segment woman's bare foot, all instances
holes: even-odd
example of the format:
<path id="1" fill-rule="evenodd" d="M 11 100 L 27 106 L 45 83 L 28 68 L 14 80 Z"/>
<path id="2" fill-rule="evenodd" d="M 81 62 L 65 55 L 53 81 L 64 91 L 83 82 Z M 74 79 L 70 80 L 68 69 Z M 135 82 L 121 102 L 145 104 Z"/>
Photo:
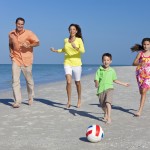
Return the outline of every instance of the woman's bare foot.
<path id="1" fill-rule="evenodd" d="M 71 105 L 69 101 L 66 106 L 68 108 L 70 108 Z"/>
<path id="2" fill-rule="evenodd" d="M 78 108 L 82 107 L 81 106 L 81 100 L 78 100 L 77 107 Z"/>

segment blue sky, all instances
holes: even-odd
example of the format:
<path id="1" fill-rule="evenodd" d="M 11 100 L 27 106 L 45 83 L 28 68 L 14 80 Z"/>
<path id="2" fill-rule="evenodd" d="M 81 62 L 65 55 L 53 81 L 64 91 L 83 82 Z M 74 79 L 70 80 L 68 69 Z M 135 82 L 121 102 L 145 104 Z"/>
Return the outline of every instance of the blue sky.
<path id="1" fill-rule="evenodd" d="M 75 23 L 81 25 L 85 48 L 86 52 L 82 56 L 83 64 L 101 64 L 101 55 L 106 52 L 112 53 L 113 57 L 113 64 L 126 65 L 131 65 L 137 53 L 130 53 L 130 47 L 136 43 L 140 43 L 144 37 L 150 37 L 150 1 L 148 0 L 77 0 L 73 1 L 69 0 L 40 0 L 36 1 L 32 0 L 27 0 L 23 1 L 17 0 L 9 1 L 11 0 L 0 0 L 0 16 L 1 20 L 0 27 L 0 37 L 1 41 L 0 48 L 1 52 L 0 59 L 0 64 L 7 64 L 11 63 L 9 56 L 8 41 L 8 33 L 15 28 L 15 21 L 17 17 L 23 17 L 26 21 L 25 28 L 33 31 L 39 37 L 40 41 L 40 46 L 34 49 L 34 64 L 63 64 L 64 54 L 52 53 L 49 49 L 50 47 L 54 47 L 57 49 L 62 48 L 64 44 L 64 38 L 69 37 L 68 27 L 71 23 Z"/>

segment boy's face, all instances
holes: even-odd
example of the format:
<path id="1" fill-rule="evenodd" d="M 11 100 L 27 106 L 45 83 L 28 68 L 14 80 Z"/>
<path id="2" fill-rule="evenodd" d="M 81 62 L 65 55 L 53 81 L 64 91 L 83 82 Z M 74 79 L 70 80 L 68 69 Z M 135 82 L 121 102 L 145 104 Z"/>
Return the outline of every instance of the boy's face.
<path id="1" fill-rule="evenodd" d="M 102 62 L 104 66 L 104 68 L 108 68 L 112 62 L 112 61 L 108 56 L 104 56 Z"/>

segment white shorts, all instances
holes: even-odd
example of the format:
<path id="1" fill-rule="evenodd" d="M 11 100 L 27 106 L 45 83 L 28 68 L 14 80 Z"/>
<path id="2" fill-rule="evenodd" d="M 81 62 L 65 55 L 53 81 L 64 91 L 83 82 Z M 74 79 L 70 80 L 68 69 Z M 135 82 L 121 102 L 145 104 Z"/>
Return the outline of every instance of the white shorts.
<path id="1" fill-rule="evenodd" d="M 80 81 L 81 77 L 82 67 L 80 66 L 64 66 L 64 70 L 66 75 L 69 74 L 72 76 L 72 71 L 74 76 L 75 81 Z"/>

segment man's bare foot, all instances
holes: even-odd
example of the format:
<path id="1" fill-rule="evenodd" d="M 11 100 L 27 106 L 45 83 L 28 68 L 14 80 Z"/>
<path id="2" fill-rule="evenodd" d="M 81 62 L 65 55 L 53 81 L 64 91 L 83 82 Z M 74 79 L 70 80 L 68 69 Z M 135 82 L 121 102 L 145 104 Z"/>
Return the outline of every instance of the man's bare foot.
<path id="1" fill-rule="evenodd" d="M 20 104 L 19 103 L 15 103 L 11 106 L 14 108 L 19 108 L 20 106 Z"/>
<path id="2" fill-rule="evenodd" d="M 78 99 L 77 108 L 80 108 L 81 106 L 81 101 L 79 100 Z"/>
<path id="3" fill-rule="evenodd" d="M 28 105 L 30 105 L 30 107 L 33 103 L 33 99 L 29 99 L 28 101 Z"/>

